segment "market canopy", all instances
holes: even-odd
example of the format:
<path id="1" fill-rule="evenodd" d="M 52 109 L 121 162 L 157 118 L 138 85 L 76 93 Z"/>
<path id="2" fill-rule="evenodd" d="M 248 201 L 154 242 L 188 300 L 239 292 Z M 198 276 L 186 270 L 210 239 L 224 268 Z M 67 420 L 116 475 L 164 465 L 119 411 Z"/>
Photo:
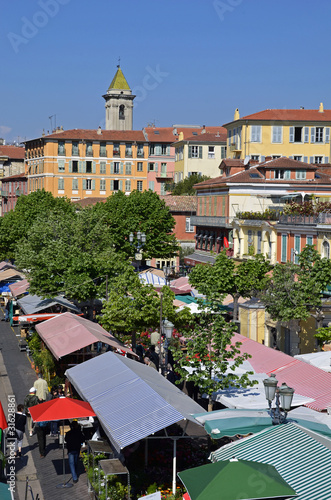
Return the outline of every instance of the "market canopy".
<path id="1" fill-rule="evenodd" d="M 296 424 L 291 423 L 286 425 L 278 425 L 254 435 L 231 443 L 220 448 L 211 454 L 212 462 L 227 460 L 234 456 L 238 459 L 267 463 L 274 466 L 285 480 L 298 494 L 297 500 L 330 500 L 330 481 L 331 459 L 331 450 L 309 435 Z M 331 444 L 330 440 L 326 439 Z"/>
<path id="2" fill-rule="evenodd" d="M 25 314 L 33 314 L 55 306 L 62 308 L 68 309 L 76 313 L 81 313 L 80 309 L 63 297 L 59 296 L 52 298 L 43 299 L 36 295 L 28 295 L 16 301 Z"/>
<path id="3" fill-rule="evenodd" d="M 197 412 L 202 413 L 204 409 L 159 373 L 151 367 L 128 358 L 119 356 L 110 352 L 106 353 L 67 370 L 66 376 L 76 389 L 81 397 L 90 403 L 114 447 L 119 450 L 148 436 L 184 419 L 189 420 L 197 424 L 192 415 Z"/>
<path id="4" fill-rule="evenodd" d="M 30 285 L 26 278 L 22 280 L 17 282 L 9 285 L 9 289 L 13 297 L 17 298 L 18 297 L 26 292 L 27 292 L 28 289 Z"/>
<path id="5" fill-rule="evenodd" d="M 91 321 L 79 316 L 66 312 L 44 321 L 36 326 L 36 330 L 41 338 L 57 360 L 67 355 L 77 351 L 94 343 L 99 342 L 109 345 L 115 349 L 120 349 L 123 353 L 127 353 L 136 356 L 132 351 L 124 346 L 120 341 L 110 334 L 97 323 Z"/>
<path id="6" fill-rule="evenodd" d="M 327 372 L 331 372 L 331 351 L 323 351 L 319 352 L 316 352 L 299 355 L 295 355 L 294 358 L 316 367 L 317 367 Z"/>
<path id="7" fill-rule="evenodd" d="M 0 271 L 0 282 L 5 281 L 7 281 L 15 279 L 23 279 L 24 277 L 23 273 L 20 272 L 15 269 L 11 268 L 3 271 Z"/>

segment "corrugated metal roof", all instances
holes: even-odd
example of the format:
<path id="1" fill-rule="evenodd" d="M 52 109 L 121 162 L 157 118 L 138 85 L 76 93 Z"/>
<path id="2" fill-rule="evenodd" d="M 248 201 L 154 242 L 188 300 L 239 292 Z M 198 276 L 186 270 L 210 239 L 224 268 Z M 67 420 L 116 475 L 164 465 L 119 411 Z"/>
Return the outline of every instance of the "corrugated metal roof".
<path id="1" fill-rule="evenodd" d="M 229 459 L 234 456 L 239 459 L 250 460 L 274 465 L 285 480 L 298 494 L 298 500 L 330 500 L 331 496 L 330 476 L 331 464 L 331 451 L 308 435 L 295 424 L 277 426 L 231 444 L 227 445 L 212 453 L 212 462 Z"/>
<path id="2" fill-rule="evenodd" d="M 83 399 L 88 401 L 97 415 L 106 433 L 116 449 L 119 450 L 135 442 L 184 419 L 188 419 L 196 423 L 192 415 L 204 409 L 152 368 L 136 361 L 109 352 L 80 364 L 66 371 L 66 375 Z"/>
<path id="3" fill-rule="evenodd" d="M 60 296 L 52 298 L 43 299 L 38 296 L 34 295 L 28 295 L 17 301 L 17 302 L 25 314 L 33 314 L 42 311 L 51 307 L 55 305 L 59 305 L 69 309 L 70 310 L 79 313 L 81 312 L 76 306 L 67 300 Z"/>
<path id="4" fill-rule="evenodd" d="M 233 341 L 237 341 L 241 342 L 240 351 L 245 352 L 251 355 L 250 362 L 255 372 L 260 373 L 264 372 L 268 374 L 274 373 L 280 384 L 286 382 L 289 386 L 294 388 L 296 393 L 314 399 L 314 401 L 305 404 L 306 406 L 321 412 L 331 405 L 331 374 L 308 364 L 302 361 L 258 343 L 239 334 L 234 334 Z"/>

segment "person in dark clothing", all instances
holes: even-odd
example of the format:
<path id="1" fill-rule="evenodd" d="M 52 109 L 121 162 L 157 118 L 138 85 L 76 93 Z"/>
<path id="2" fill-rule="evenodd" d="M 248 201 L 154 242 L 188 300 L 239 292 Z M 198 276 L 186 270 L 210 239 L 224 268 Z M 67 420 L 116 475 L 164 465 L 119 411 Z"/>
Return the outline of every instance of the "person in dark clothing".
<path id="1" fill-rule="evenodd" d="M 29 435 L 32 436 L 33 432 L 33 424 L 32 419 L 30 415 L 29 408 L 38 404 L 39 404 L 39 400 L 37 396 L 36 395 L 36 391 L 35 387 L 32 387 L 29 392 L 29 394 L 25 397 L 24 402 L 24 413 L 26 414 L 27 418 L 28 427 Z"/>
<path id="2" fill-rule="evenodd" d="M 85 438 L 77 421 L 73 421 L 70 425 L 71 430 L 66 433 L 65 437 L 65 441 L 67 445 L 69 465 L 74 483 L 78 483 L 77 468 L 77 464 L 81 446 L 84 442 Z"/>
<path id="3" fill-rule="evenodd" d="M 57 437 L 58 433 L 58 421 L 51 421 L 50 424 L 50 436 L 55 437 Z M 56 386 L 51 389 L 51 399 L 56 399 L 60 396 L 58 394 L 58 390 L 57 386 Z"/>
<path id="4" fill-rule="evenodd" d="M 38 442 L 40 457 L 43 458 L 45 457 L 46 440 L 46 436 L 48 431 L 48 422 L 38 422 L 35 424 L 35 428 Z"/>
<path id="5" fill-rule="evenodd" d="M 27 420 L 26 416 L 23 412 L 24 408 L 24 405 L 20 404 L 17 407 L 17 411 L 15 414 L 15 421 L 16 443 L 16 449 L 17 447 L 16 456 L 19 458 L 21 458 L 22 445 L 26 422 Z"/>
<path id="6" fill-rule="evenodd" d="M 151 345 L 149 349 L 148 356 L 155 365 L 157 370 L 158 372 L 159 370 L 159 356 L 155 351 L 155 345 Z"/>

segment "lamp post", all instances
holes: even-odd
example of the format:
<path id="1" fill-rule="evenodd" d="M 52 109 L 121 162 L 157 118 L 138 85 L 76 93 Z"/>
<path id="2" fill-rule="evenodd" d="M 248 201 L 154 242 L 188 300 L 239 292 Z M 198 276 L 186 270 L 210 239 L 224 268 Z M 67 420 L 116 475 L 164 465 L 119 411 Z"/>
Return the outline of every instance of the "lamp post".
<path id="1" fill-rule="evenodd" d="M 164 265 L 163 270 L 165 276 L 167 287 L 168 285 L 169 287 L 171 278 L 174 273 L 174 266 L 165 266 Z"/>
<path id="2" fill-rule="evenodd" d="M 144 246 L 146 242 L 146 236 L 144 232 L 138 231 L 136 234 L 136 240 L 134 243 L 135 236 L 132 232 L 130 233 L 129 238 L 130 245 L 134 247 L 135 251 L 135 256 L 134 258 L 137 263 L 137 269 L 139 274 L 140 267 L 140 263 L 142 259 L 142 252 L 140 251 Z"/>
<path id="3" fill-rule="evenodd" d="M 168 351 L 169 343 L 172 337 L 172 336 L 174 328 L 174 324 L 166 319 L 163 322 L 162 329 L 164 334 L 166 338 L 165 337 L 164 351 L 165 349 L 164 368 L 163 373 L 165 377 L 167 375 L 168 357 Z"/>
<path id="4" fill-rule="evenodd" d="M 275 374 L 271 374 L 269 378 L 263 380 L 265 391 L 266 398 L 268 401 L 271 414 L 274 425 L 279 424 L 286 422 L 287 413 L 291 408 L 292 401 L 293 399 L 294 389 L 289 387 L 284 383 L 278 388 L 278 382 L 275 376 Z M 277 408 L 272 408 L 272 401 L 276 398 L 275 403 Z M 281 411 L 282 408 L 283 414 Z"/>

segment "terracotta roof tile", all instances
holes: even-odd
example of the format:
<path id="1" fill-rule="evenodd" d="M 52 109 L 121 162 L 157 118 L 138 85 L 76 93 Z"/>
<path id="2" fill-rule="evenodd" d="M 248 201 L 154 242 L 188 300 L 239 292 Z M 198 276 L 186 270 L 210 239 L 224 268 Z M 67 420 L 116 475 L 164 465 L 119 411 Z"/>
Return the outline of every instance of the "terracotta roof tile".
<path id="1" fill-rule="evenodd" d="M 289 169 L 301 169 L 303 168 L 311 170 L 315 170 L 318 168 L 314 165 L 303 162 L 288 158 L 289 157 L 281 157 L 276 159 L 275 159 L 264 162 L 259 164 L 258 167 L 262 166 L 266 168 Z"/>
<path id="2" fill-rule="evenodd" d="M 1 145 L 0 148 L 0 156 L 6 156 L 11 159 L 24 159 L 25 157 L 25 149 L 24 147 L 20 147 L 8 145 Z"/>
<path id="3" fill-rule="evenodd" d="M 107 198 L 95 197 L 88 197 L 90 198 L 85 198 L 78 200 L 73 201 L 72 203 L 79 205 L 82 207 L 85 207 L 90 205 L 94 205 L 99 202 L 106 202 Z"/>
<path id="4" fill-rule="evenodd" d="M 144 135 L 142 131 L 121 131 L 101 130 L 101 134 L 96 130 L 72 129 L 50 134 L 43 137 L 46 140 L 51 139 L 55 139 L 59 140 L 63 139 L 80 140 L 85 139 L 85 140 L 108 141 L 113 141 L 117 142 L 124 141 L 129 141 L 146 142 Z"/>
<path id="5" fill-rule="evenodd" d="M 226 143 L 227 137 L 227 133 L 225 129 L 222 129 L 224 130 L 215 134 L 213 133 L 207 133 L 200 134 L 196 136 L 193 135 L 189 137 L 185 138 L 185 140 L 192 142 L 205 142 L 203 143 L 212 142 L 222 142 Z"/>
<path id="6" fill-rule="evenodd" d="M 168 206 L 171 211 L 185 212 L 189 212 L 196 211 L 197 205 L 197 201 L 195 196 L 179 196 L 167 195 L 163 195 L 159 197 L 165 201 L 166 205 Z"/>
<path id="7" fill-rule="evenodd" d="M 309 122 L 313 121 L 320 122 L 322 121 L 331 122 L 331 110 L 325 110 L 321 112 L 317 109 L 273 109 L 267 109 L 262 111 L 241 117 L 238 121 L 243 120 L 256 120 L 261 121 L 265 120 L 280 121 L 300 121 Z M 235 122 L 231 121 L 224 125 L 227 125 Z"/>
<path id="8" fill-rule="evenodd" d="M 149 142 L 166 142 L 171 143 L 175 141 L 177 137 L 174 133 L 174 128 L 172 127 L 145 127 L 144 130 L 146 132 L 147 136 Z"/>
<path id="9" fill-rule="evenodd" d="M 25 173 L 21 173 L 19 174 L 3 177 L 1 178 L 1 182 L 8 182 L 16 179 L 21 180 L 27 180 L 27 177 Z"/>

